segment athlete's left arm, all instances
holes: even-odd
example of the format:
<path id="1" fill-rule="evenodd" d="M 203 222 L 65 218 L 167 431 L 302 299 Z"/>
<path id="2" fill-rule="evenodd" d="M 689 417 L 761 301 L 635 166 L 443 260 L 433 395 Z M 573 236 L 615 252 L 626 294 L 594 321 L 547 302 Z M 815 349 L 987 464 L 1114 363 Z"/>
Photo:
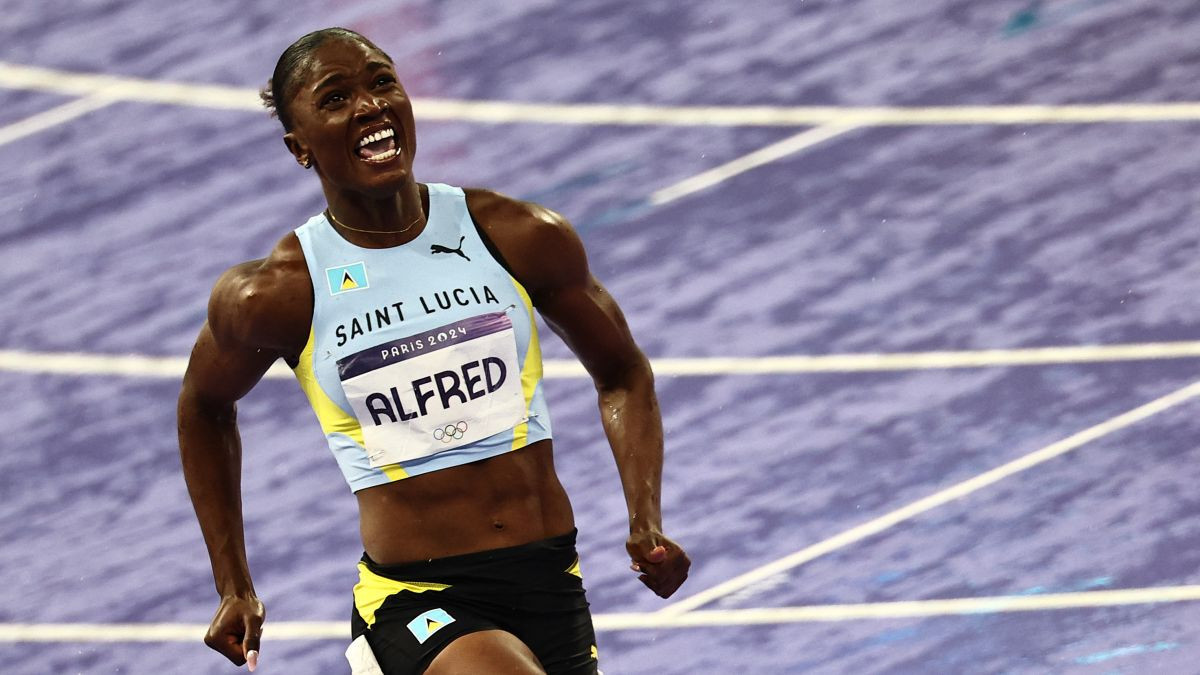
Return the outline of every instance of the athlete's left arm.
<path id="1" fill-rule="evenodd" d="M 691 563 L 685 551 L 662 533 L 660 496 L 663 449 L 662 423 L 649 361 L 635 343 L 619 305 L 590 272 L 584 248 L 576 232 L 562 216 L 538 206 L 488 194 L 491 214 L 503 214 L 480 222 L 493 240 L 498 242 L 513 272 L 526 288 L 542 317 L 576 354 L 592 378 L 598 393 L 601 419 L 617 465 L 629 514 L 630 533 L 626 546 L 641 581 L 664 599 L 674 593 L 685 580 Z"/>

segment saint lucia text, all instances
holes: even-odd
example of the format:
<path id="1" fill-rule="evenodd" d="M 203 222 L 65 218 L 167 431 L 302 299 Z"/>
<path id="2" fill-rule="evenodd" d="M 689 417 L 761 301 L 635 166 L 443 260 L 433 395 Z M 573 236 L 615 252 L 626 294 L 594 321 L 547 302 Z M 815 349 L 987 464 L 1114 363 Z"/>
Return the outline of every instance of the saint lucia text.
<path id="1" fill-rule="evenodd" d="M 391 325 L 395 321 L 402 323 L 406 320 L 404 311 L 405 303 L 402 299 L 352 317 L 349 321 L 339 324 L 334 331 L 337 346 L 342 346 L 354 339 Z M 437 291 L 431 294 L 418 296 L 416 304 L 420 306 L 425 316 L 458 306 L 493 304 L 499 305 L 500 301 L 495 294 L 486 284 L 478 288 L 472 287 Z"/>

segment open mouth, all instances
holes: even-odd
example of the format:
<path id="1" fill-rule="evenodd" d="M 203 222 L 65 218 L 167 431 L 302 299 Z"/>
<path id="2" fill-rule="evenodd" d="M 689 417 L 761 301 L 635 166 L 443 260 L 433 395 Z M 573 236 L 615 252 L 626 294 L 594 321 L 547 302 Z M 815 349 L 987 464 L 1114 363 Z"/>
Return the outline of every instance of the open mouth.
<path id="1" fill-rule="evenodd" d="M 370 134 L 359 140 L 355 153 L 364 161 L 375 163 L 385 162 L 395 157 L 398 153 L 395 141 L 395 132 L 393 128 L 386 128 Z"/>

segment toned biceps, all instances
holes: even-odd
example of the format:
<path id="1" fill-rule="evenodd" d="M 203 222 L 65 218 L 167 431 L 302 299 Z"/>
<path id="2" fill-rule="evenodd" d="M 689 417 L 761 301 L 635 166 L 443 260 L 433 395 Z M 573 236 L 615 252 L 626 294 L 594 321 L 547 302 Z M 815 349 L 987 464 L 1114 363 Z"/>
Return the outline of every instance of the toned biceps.
<path id="1" fill-rule="evenodd" d="M 539 308 L 551 329 L 565 341 L 599 385 L 621 377 L 630 370 L 645 363 L 645 358 L 635 343 L 623 314 L 615 300 L 597 279 L 589 278 L 585 284 L 558 290 L 546 305 Z"/>
<path id="2" fill-rule="evenodd" d="M 243 397 L 262 377 L 278 356 L 275 352 L 237 344 L 219 343 L 207 322 L 202 328 L 193 349 L 185 375 L 183 385 L 184 393 L 212 403 L 234 402 Z"/>

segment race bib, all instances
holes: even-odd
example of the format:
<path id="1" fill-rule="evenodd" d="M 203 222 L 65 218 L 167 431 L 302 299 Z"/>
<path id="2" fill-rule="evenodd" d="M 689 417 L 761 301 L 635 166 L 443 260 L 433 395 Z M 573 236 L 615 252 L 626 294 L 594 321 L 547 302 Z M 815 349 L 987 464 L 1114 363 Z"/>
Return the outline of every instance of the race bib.
<path id="1" fill-rule="evenodd" d="M 343 389 L 361 426 L 370 465 L 375 467 L 422 458 L 460 447 L 513 428 L 527 419 L 514 331 L 510 317 L 501 311 L 464 319 L 411 337 L 384 343 L 338 360 L 338 367 Z"/>

